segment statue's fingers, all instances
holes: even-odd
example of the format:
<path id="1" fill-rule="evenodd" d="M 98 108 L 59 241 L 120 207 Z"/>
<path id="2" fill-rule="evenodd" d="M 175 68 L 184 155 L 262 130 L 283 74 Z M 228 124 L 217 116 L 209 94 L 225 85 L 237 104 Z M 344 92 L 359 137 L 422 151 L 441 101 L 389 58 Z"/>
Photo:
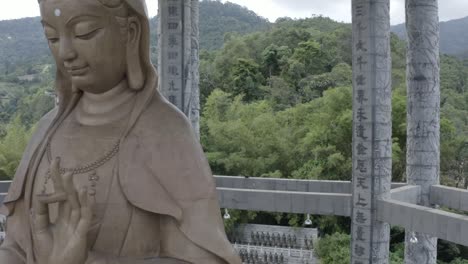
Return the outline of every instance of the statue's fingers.
<path id="1" fill-rule="evenodd" d="M 40 232 L 45 230 L 49 227 L 50 223 L 49 212 L 48 204 L 43 202 L 42 201 L 39 197 L 40 196 L 36 196 L 36 199 L 33 199 L 33 210 L 32 214 L 33 220 L 33 225 L 36 231 Z"/>
<path id="2" fill-rule="evenodd" d="M 78 193 L 74 185 L 73 180 L 73 173 L 71 172 L 67 172 L 61 177 L 63 177 L 63 181 L 65 192 L 67 195 L 68 206 L 64 206 L 69 209 L 67 210 L 63 210 L 63 212 L 60 212 L 62 216 L 66 218 L 64 219 L 68 219 L 74 214 L 79 213 L 80 207 L 78 195 Z"/>
<path id="3" fill-rule="evenodd" d="M 35 242 L 45 245 L 51 245 L 53 240 L 52 235 L 49 229 L 51 224 L 49 215 L 49 211 L 48 204 L 42 202 L 38 199 L 33 199 L 32 225 L 33 227 L 32 237 Z"/>
<path id="4" fill-rule="evenodd" d="M 67 200 L 67 196 L 66 193 L 62 192 L 58 193 L 43 195 L 41 194 L 36 196 L 37 200 L 43 204 L 49 205 L 48 204 L 63 202 Z"/>
<path id="5" fill-rule="evenodd" d="M 56 192 L 65 192 L 61 175 L 60 170 L 60 158 L 58 157 L 52 161 L 50 170 L 51 178 L 52 179 L 55 191 Z"/>
<path id="6" fill-rule="evenodd" d="M 73 174 L 72 172 L 68 172 L 63 175 L 63 179 L 64 187 L 66 192 L 70 210 L 68 212 L 64 212 L 64 217 L 68 217 L 66 218 L 69 219 L 71 226 L 76 227 L 80 218 L 81 210 L 81 206 L 79 200 L 79 195 L 77 190 L 73 182 Z"/>
<path id="7" fill-rule="evenodd" d="M 52 161 L 50 170 L 51 176 L 51 178 L 53 182 L 55 193 L 62 194 L 63 192 L 66 196 L 67 195 L 60 170 L 60 159 L 61 158 L 57 157 Z M 66 204 L 67 199 L 59 201 L 59 206 L 58 210 L 59 220 L 62 221 L 64 220 L 69 221 L 63 217 L 70 214 L 70 206 L 67 202 Z"/>
<path id="8" fill-rule="evenodd" d="M 92 199 L 89 198 L 88 192 L 86 188 L 82 188 L 79 193 L 79 197 L 81 208 L 80 213 L 80 217 L 76 230 L 77 234 L 81 236 L 86 236 L 89 230 L 91 224 L 93 213 L 92 214 L 94 204 L 92 200 Z"/>

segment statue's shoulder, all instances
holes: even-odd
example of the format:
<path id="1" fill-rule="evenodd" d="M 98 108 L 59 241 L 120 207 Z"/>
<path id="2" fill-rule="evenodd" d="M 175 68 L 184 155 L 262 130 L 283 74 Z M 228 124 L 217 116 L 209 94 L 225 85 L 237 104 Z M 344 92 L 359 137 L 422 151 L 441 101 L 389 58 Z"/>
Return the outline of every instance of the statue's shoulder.
<path id="1" fill-rule="evenodd" d="M 189 120 L 180 110 L 169 102 L 158 93 L 158 94 L 153 97 L 146 108 L 142 113 L 135 127 L 136 132 L 149 133 L 152 135 L 157 134 L 170 136 L 181 135 L 183 134 L 188 135 L 193 133 Z"/>
<path id="2" fill-rule="evenodd" d="M 42 130 L 46 129 L 50 126 L 57 115 L 58 111 L 58 107 L 55 107 L 43 116 L 38 122 L 36 126 L 35 134 L 36 134 Z"/>

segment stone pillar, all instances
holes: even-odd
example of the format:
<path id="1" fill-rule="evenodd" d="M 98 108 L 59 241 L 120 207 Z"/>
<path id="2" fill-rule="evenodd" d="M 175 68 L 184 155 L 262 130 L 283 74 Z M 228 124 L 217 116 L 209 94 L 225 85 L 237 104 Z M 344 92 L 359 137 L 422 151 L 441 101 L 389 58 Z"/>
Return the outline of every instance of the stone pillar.
<path id="1" fill-rule="evenodd" d="M 158 68 L 160 85 L 160 89 L 163 95 L 172 103 L 176 106 L 189 118 L 196 133 L 199 134 L 199 71 L 198 73 L 199 63 L 199 0 L 159 0 L 159 37 Z"/>
<path id="2" fill-rule="evenodd" d="M 391 114 L 391 67 L 390 34 L 389 0 L 352 0 L 353 28 L 353 191 L 351 260 L 351 264 L 389 263 L 390 225 L 376 220 L 376 201 L 380 199 L 386 199 L 390 198 L 392 162 L 392 148 L 391 133 L 392 129 Z"/>
<path id="3" fill-rule="evenodd" d="M 421 186 L 420 205 L 430 206 L 429 197 L 430 186 L 439 184 L 440 158 L 440 145 L 439 141 L 440 131 L 440 86 L 439 35 L 438 0 L 406 0 L 406 25 L 408 37 L 407 60 L 407 152 L 407 180 L 409 184 Z M 405 252 L 405 263 L 424 264 L 435 264 L 437 259 L 437 239 L 423 234 L 413 234 L 411 230 L 407 230 Z M 416 243 L 409 241 L 413 235 L 418 239 Z"/>

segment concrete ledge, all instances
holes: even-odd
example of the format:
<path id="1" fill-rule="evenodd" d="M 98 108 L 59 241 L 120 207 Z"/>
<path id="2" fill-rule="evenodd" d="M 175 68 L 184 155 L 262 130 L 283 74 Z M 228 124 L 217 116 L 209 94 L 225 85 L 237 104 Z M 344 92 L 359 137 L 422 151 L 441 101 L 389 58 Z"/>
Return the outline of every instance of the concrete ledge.
<path id="1" fill-rule="evenodd" d="M 455 188 L 439 185 L 431 186 L 430 193 L 430 200 L 431 204 L 435 204 L 457 210 L 468 211 L 468 190 Z"/>
<path id="2" fill-rule="evenodd" d="M 263 190 L 240 189 L 228 188 L 217 188 L 221 207 L 224 208 L 245 210 L 274 212 L 291 213 L 298 213 L 302 214 L 307 213 L 319 215 L 326 215 L 351 216 L 351 194 L 324 193 L 308 192 L 295 192 L 285 191 Z"/>
<path id="3" fill-rule="evenodd" d="M 420 186 L 411 185 L 408 185 L 394 189 L 390 190 L 391 195 L 391 199 L 396 201 L 405 202 L 413 204 L 417 204 L 419 202 L 419 198 L 421 190 Z"/>
<path id="4" fill-rule="evenodd" d="M 396 225 L 401 226 L 408 230 L 414 231 L 431 235 L 435 237 L 463 245 L 468 246 L 468 216 L 460 215 L 435 209 L 398 201 L 394 200 L 380 200 L 378 203 L 377 218 L 379 221 L 386 222 L 392 225 Z"/>
<path id="5" fill-rule="evenodd" d="M 0 193 L 7 193 L 10 185 L 11 183 L 11 181 L 0 181 Z"/>
<path id="6" fill-rule="evenodd" d="M 270 178 L 248 178 L 241 176 L 215 176 L 216 183 L 218 187 L 227 188 L 250 189 L 281 190 L 289 191 L 310 192 L 341 193 L 350 194 L 352 186 L 350 181 L 329 181 L 307 180 L 288 179 Z M 11 181 L 0 181 L 0 193 L 7 192 Z M 392 189 L 399 188 L 407 185 L 406 183 L 392 183 Z"/>
<path id="7" fill-rule="evenodd" d="M 347 181 L 327 181 L 305 180 L 292 179 L 274 178 L 248 178 L 240 176 L 215 176 L 216 183 L 217 187 L 227 188 L 248 189 L 278 190 L 302 192 L 314 192 L 337 193 L 351 193 L 351 182 Z"/>

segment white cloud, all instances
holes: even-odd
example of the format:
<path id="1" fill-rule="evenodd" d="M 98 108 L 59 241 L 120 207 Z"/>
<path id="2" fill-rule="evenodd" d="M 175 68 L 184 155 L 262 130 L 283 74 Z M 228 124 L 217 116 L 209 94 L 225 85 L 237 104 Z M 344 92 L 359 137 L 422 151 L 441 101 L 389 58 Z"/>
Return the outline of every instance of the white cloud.
<path id="1" fill-rule="evenodd" d="M 1 6 L 0 11 L 0 20 L 14 19 L 18 18 L 39 16 L 39 8 L 37 0 L 18 0 L 8 1 L 2 0 L 0 3 Z"/>
<path id="2" fill-rule="evenodd" d="M 273 22 L 278 18 L 288 16 L 288 17 L 299 18 L 309 17 L 314 14 L 327 16 L 338 21 L 350 22 L 351 18 L 351 0 L 222 0 L 222 2 L 229 1 L 247 7 L 261 16 L 267 18 Z M 39 10 L 37 0 L 0 0 L 2 3 L 0 10 L 0 20 L 19 18 L 23 17 L 38 16 Z M 439 0 L 440 12 L 440 20 L 443 21 L 460 18 L 468 16 L 468 0 Z M 405 18 L 404 3 L 405 0 L 391 0 L 391 16 L 392 24 L 403 23 Z M 158 7 L 158 0 L 146 0 L 148 7 L 150 16 L 156 16 Z"/>

